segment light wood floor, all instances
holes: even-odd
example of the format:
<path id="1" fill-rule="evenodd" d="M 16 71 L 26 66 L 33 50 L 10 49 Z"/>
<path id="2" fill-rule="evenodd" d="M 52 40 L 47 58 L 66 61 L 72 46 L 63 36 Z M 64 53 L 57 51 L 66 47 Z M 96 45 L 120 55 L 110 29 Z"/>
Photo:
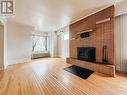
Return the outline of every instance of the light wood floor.
<path id="1" fill-rule="evenodd" d="M 47 58 L 43 59 L 35 60 L 29 63 L 23 64 L 13 65 L 8 67 L 6 71 L 2 72 L 0 72 L 0 95 L 127 95 L 127 75 L 118 74 L 117 73 L 116 78 L 109 77 L 105 75 L 97 73 L 92 74 L 89 78 L 85 80 L 78 77 L 74 75 L 63 70 L 65 67 L 69 66 L 69 64 L 66 64 L 65 61 L 57 58 Z"/>

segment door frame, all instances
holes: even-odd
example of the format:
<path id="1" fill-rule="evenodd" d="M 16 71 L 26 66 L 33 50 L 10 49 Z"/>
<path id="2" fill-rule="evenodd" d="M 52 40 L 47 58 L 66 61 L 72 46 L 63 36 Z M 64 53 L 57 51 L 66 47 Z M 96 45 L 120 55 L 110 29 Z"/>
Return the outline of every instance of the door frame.
<path id="1" fill-rule="evenodd" d="M 3 43 L 0 43 L 1 45 L 0 46 L 2 46 L 0 49 L 2 49 L 1 52 L 2 50 L 1 54 L 2 53 L 1 55 L 3 56 L 0 56 L 1 57 L 0 60 L 2 59 L 2 62 L 0 64 L 0 70 L 4 70 L 4 23 L 3 25 L 2 21 L 0 21 L 0 29 L 1 27 L 0 31 L 1 33 L 0 34 L 3 34 L 1 35 L 2 41 L 1 42 Z"/>

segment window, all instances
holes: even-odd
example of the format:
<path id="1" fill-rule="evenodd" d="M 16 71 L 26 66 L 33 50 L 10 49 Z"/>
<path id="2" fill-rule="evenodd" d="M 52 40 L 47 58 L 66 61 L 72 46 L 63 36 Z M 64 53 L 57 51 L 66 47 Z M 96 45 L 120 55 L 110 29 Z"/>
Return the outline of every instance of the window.
<path id="1" fill-rule="evenodd" d="M 64 40 L 69 40 L 69 34 L 65 33 L 67 34 L 64 34 Z"/>
<path id="2" fill-rule="evenodd" d="M 47 36 L 38 36 L 34 35 L 32 36 L 33 40 L 33 50 L 31 51 L 36 52 L 42 52 L 47 51 Z"/>
<path id="3" fill-rule="evenodd" d="M 69 34 L 70 33 L 67 32 L 63 33 L 62 41 L 63 40 L 69 40 Z"/>

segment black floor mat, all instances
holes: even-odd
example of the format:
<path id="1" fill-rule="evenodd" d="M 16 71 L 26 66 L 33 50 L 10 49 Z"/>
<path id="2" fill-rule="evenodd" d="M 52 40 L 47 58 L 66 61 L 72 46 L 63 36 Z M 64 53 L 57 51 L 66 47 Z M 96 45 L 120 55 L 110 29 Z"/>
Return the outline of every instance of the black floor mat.
<path id="1" fill-rule="evenodd" d="M 73 65 L 71 66 L 63 69 L 71 73 L 80 77 L 84 79 L 87 79 L 93 72 L 94 74 L 94 71 L 80 67 L 76 66 L 77 65 Z"/>

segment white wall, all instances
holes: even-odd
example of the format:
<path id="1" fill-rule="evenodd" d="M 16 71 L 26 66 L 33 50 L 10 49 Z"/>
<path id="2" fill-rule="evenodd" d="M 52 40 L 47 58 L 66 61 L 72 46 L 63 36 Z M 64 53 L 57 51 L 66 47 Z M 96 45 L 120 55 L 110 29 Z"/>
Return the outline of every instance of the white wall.
<path id="1" fill-rule="evenodd" d="M 50 56 L 53 57 L 58 57 L 58 52 L 57 43 L 58 45 L 57 40 L 57 34 L 53 31 L 49 33 L 49 37 L 50 43 L 49 48 L 50 46 Z"/>
<path id="2" fill-rule="evenodd" d="M 57 35 L 58 39 L 58 56 L 65 59 L 68 57 L 69 57 L 69 38 L 68 40 L 64 40 L 63 37 L 65 33 L 69 33 L 69 27 L 67 26 L 63 28 L 58 31 L 58 37 Z M 61 33 L 59 32 L 62 31 Z"/>
<path id="3" fill-rule="evenodd" d="M 13 64 L 27 62 L 31 60 L 32 46 L 32 38 L 31 36 L 33 31 L 34 31 L 33 27 L 27 26 L 16 22 L 8 21 L 7 24 L 7 61 L 8 65 Z"/>
<path id="4" fill-rule="evenodd" d="M 62 36 L 58 36 L 58 57 L 60 57 L 66 59 L 68 56 L 69 58 L 69 40 L 64 40 L 60 37 Z"/>
<path id="5" fill-rule="evenodd" d="M 127 13 L 127 0 L 124 0 L 124 1 L 116 5 L 115 14 L 117 16 L 122 15 Z"/>

